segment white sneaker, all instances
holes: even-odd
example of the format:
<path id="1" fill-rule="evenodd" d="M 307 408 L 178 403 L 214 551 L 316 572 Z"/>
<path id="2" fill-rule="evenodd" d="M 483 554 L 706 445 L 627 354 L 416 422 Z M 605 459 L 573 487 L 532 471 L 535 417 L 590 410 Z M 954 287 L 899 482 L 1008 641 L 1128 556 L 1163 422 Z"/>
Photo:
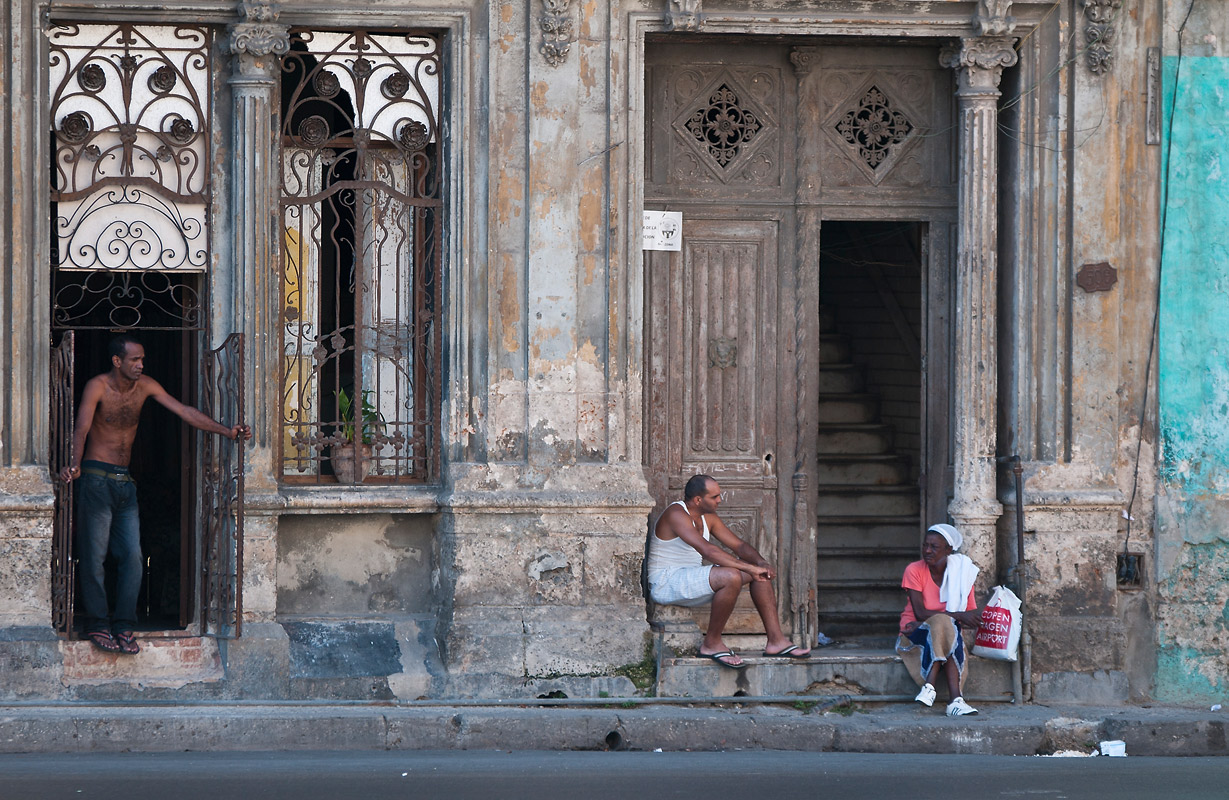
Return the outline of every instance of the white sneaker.
<path id="1" fill-rule="evenodd" d="M 947 717 L 955 717 L 976 714 L 978 711 L 967 704 L 962 697 L 957 697 L 948 704 L 946 711 Z"/>
<path id="2" fill-rule="evenodd" d="M 915 698 L 915 701 L 920 703 L 928 707 L 932 706 L 936 698 L 936 690 L 929 682 L 922 686 L 921 690 Z"/>

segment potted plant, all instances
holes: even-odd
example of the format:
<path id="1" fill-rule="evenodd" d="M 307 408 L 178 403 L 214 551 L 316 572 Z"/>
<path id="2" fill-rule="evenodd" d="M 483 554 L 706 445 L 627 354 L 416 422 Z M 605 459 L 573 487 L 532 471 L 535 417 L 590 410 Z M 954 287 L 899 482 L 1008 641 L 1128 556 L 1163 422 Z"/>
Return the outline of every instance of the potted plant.
<path id="1" fill-rule="evenodd" d="M 334 473 L 340 483 L 349 484 L 361 483 L 368 475 L 374 438 L 383 431 L 384 417 L 371 401 L 372 390 L 363 390 L 360 402 L 356 403 L 354 397 L 343 388 L 337 391 L 337 403 L 341 424 L 337 432 L 343 442 L 332 445 L 331 460 Z"/>

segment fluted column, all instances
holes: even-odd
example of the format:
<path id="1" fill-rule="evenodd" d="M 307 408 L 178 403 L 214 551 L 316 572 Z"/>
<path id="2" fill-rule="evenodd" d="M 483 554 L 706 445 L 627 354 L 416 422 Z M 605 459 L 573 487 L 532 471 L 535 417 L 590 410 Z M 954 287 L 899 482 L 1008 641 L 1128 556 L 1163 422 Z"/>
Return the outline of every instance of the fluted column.
<path id="1" fill-rule="evenodd" d="M 984 36 L 963 39 L 959 46 L 945 47 L 940 56 L 941 63 L 958 71 L 959 166 L 954 375 L 954 422 L 953 427 L 954 495 L 948 509 L 952 520 L 964 533 L 966 551 L 981 568 L 986 581 L 995 575 L 995 524 L 1003 509 L 996 496 L 997 351 L 996 324 L 998 187 L 997 104 L 1002 70 L 1016 63 L 1015 39 L 1007 36 Z"/>
<path id="2" fill-rule="evenodd" d="M 242 21 L 231 28 L 230 49 L 234 56 L 231 80 L 233 103 L 230 181 L 232 248 L 231 284 L 234 329 L 246 333 L 247 417 L 253 433 L 246 473 L 243 585 L 244 624 L 273 621 L 276 613 L 276 544 L 278 501 L 276 442 L 280 433 L 280 270 L 277 258 L 279 172 L 275 137 L 279 115 L 276 103 L 279 57 L 289 51 L 288 27 L 276 24 L 278 9 L 269 3 L 240 3 Z M 259 628 L 245 627 L 245 637 L 256 638 Z"/>
<path id="3" fill-rule="evenodd" d="M 280 434 L 277 383 L 280 367 L 278 342 L 280 294 L 279 267 L 276 257 L 278 171 L 275 159 L 275 134 L 278 58 L 289 50 L 288 27 L 276 24 L 277 8 L 267 3 L 240 3 L 244 21 L 232 27 L 230 45 L 234 58 L 230 82 L 233 98 L 232 151 L 230 180 L 233 235 L 232 306 L 235 310 L 234 328 L 246 334 L 248 390 L 248 421 L 253 431 L 247 480 L 252 488 L 276 490 L 275 437 Z"/>

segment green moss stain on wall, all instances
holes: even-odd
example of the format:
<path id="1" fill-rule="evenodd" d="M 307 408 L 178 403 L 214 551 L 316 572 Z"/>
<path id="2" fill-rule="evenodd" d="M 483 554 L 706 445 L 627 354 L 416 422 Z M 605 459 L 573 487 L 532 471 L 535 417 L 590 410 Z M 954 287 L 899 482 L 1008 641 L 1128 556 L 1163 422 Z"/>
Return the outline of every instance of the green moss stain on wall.
<path id="1" fill-rule="evenodd" d="M 1158 502 L 1158 646 L 1157 699 L 1171 702 L 1203 702 L 1225 697 L 1229 686 L 1229 667 L 1224 656 L 1229 639 L 1229 443 L 1229 58 L 1205 57 L 1165 58 L 1163 107 L 1165 176 L 1158 368 L 1161 487 Z"/>

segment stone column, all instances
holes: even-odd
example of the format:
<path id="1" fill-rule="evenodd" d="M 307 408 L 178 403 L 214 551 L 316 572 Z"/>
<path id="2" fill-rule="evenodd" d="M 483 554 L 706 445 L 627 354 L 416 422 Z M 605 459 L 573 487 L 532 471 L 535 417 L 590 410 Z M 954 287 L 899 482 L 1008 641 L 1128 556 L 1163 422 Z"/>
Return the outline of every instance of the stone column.
<path id="1" fill-rule="evenodd" d="M 1012 36 L 983 36 L 963 39 L 959 45 L 942 49 L 940 63 L 957 71 L 959 166 L 954 375 L 953 457 L 955 470 L 954 495 L 949 507 L 950 517 L 965 536 L 965 550 L 982 569 L 983 582 L 995 579 L 995 523 L 1003 510 L 996 494 L 997 359 L 996 323 L 998 190 L 997 171 L 997 104 L 1002 70 L 1017 62 Z"/>
<path id="2" fill-rule="evenodd" d="M 793 495 L 793 524 L 790 553 L 788 593 L 787 620 L 791 621 L 793 640 L 805 646 L 813 645 L 818 626 L 816 587 L 817 565 L 816 487 L 810 479 L 815 473 L 816 438 L 812 412 L 817 401 L 819 369 L 818 314 L 819 300 L 818 293 L 821 232 L 820 181 L 821 158 L 820 47 L 795 47 L 790 56 L 798 81 L 798 109 L 795 200 L 796 228 L 793 298 L 795 397 L 790 401 L 795 417 L 794 463 L 791 484 Z"/>
<path id="3" fill-rule="evenodd" d="M 278 410 L 280 273 L 275 242 L 279 229 L 277 191 L 280 183 L 276 152 L 278 59 L 289 50 L 288 28 L 276 23 L 278 9 L 270 3 L 240 3 L 241 22 L 231 27 L 230 47 L 234 57 L 230 83 L 233 101 L 230 171 L 230 229 L 233 235 L 230 270 L 234 329 L 245 332 L 248 423 L 253 431 L 246 477 L 243 601 L 245 623 L 273 621 L 276 609 L 277 470 L 274 461 L 276 438 L 280 433 Z"/>

